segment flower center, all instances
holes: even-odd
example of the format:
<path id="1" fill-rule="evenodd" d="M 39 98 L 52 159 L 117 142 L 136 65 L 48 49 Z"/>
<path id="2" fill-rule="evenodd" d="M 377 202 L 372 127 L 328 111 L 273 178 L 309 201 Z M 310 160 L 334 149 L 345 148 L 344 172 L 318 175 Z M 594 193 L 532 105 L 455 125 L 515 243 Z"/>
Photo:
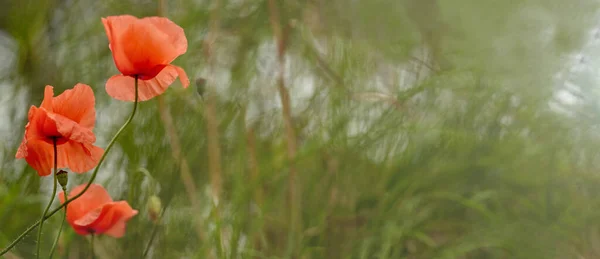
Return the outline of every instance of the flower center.
<path id="1" fill-rule="evenodd" d="M 47 136 L 48 141 L 52 144 L 60 145 L 65 143 L 69 140 L 67 139 L 61 135 L 49 135 L 51 136 Z"/>

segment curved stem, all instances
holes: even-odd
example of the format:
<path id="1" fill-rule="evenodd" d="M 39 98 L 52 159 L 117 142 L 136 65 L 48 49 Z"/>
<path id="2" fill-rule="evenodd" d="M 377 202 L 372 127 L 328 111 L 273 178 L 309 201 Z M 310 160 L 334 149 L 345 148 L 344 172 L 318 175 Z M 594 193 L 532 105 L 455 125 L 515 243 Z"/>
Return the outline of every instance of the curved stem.
<path id="1" fill-rule="evenodd" d="M 151 233 L 148 243 L 146 246 L 142 255 L 142 258 L 146 258 L 147 255 L 149 251 L 154 240 L 156 234 L 158 230 L 160 223 L 157 222 L 154 226 Z M 164 209 L 162 213 L 161 211 L 161 216 L 158 217 L 162 217 L 164 211 Z"/>
<path id="2" fill-rule="evenodd" d="M 175 185 L 177 178 L 177 174 L 172 174 L 171 178 L 169 182 L 167 191 L 168 195 L 165 201 L 164 207 L 162 209 L 158 219 L 162 219 L 173 199 L 174 193 L 173 191 L 175 187 Z M 150 239 L 142 255 L 142 259 L 145 259 L 147 255 L 148 254 L 152 244 L 155 236 L 158 231 L 158 227 L 160 226 L 161 222 L 156 222 L 158 223 L 154 225 Z"/>
<path id="3" fill-rule="evenodd" d="M 113 138 L 112 138 L 100 159 L 97 166 L 94 170 L 90 179 L 84 189 L 78 194 L 67 200 L 59 207 L 53 210 L 48 216 L 51 216 L 63 207 L 69 204 L 69 203 L 83 195 L 91 185 L 95 179 L 101 165 L 105 159 L 108 152 L 112 147 L 115 143 L 117 139 L 124 130 L 130 123 L 132 121 L 137 109 L 138 99 L 138 78 L 139 77 L 135 76 L 135 97 L 134 106 L 131 114 L 124 124 L 117 132 Z"/>
<path id="4" fill-rule="evenodd" d="M 45 216 L 48 211 L 54 200 L 54 196 L 56 195 L 57 183 L 57 178 L 56 174 L 58 170 L 57 169 L 57 148 L 56 137 L 52 137 L 53 143 L 53 150 L 54 160 L 53 181 L 53 189 L 50 201 L 48 203 L 40 219 L 40 222 L 38 230 L 37 241 L 36 245 L 37 249 L 36 258 L 40 258 L 41 240 L 42 230 L 45 219 Z"/>
<path id="5" fill-rule="evenodd" d="M 59 241 L 66 218 L 67 212 L 67 207 L 65 207 L 64 210 L 63 218 L 61 222 L 61 224 L 59 228 L 58 233 L 51 248 L 49 255 L 49 259 L 52 259 L 53 255 Z M 68 194 L 65 186 L 62 188 L 64 195 L 64 200 L 67 200 L 68 198 Z"/>
<path id="6" fill-rule="evenodd" d="M 119 136 L 130 123 L 132 120 L 136 112 L 139 98 L 138 93 L 138 78 L 139 77 L 135 76 L 135 97 L 133 109 L 131 114 L 124 124 L 117 132 L 113 138 L 112 138 L 100 159 L 98 164 L 94 170 L 92 175 L 89 181 L 83 190 L 78 194 L 67 200 L 61 205 L 50 212 L 43 218 L 44 220 L 50 217 L 74 200 L 78 198 L 86 192 L 89 187 L 95 179 L 98 171 L 102 163 L 105 159 L 108 152 L 112 147 L 116 141 Z M 41 224 L 42 218 L 35 223 L 27 229 L 20 235 L 7 247 L 0 252 L 0 256 L 6 253 L 26 236 L 30 232 L 37 226 Z"/>

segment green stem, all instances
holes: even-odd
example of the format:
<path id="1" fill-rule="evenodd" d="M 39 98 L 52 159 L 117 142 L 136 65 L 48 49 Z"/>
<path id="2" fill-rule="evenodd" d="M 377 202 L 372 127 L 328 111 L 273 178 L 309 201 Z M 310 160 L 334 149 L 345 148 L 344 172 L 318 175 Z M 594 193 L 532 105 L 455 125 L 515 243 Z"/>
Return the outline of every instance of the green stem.
<path id="1" fill-rule="evenodd" d="M 154 226 L 152 230 L 150 238 L 142 255 L 142 258 L 146 258 L 147 255 L 149 251 L 154 240 L 156 234 L 160 225 L 160 222 L 157 222 Z M 164 209 L 160 214 L 159 219 L 160 219 L 164 213 Z"/>
<path id="2" fill-rule="evenodd" d="M 49 256 L 49 259 L 52 259 L 53 255 L 59 241 L 66 218 L 67 212 L 67 207 L 65 207 L 64 210 L 63 218 L 55 240 L 51 248 Z M 63 187 L 64 197 L 65 200 L 69 199 L 68 198 L 66 187 Z"/>
<path id="3" fill-rule="evenodd" d="M 53 182 L 53 189 L 52 193 L 51 198 L 42 214 L 39 225 L 37 239 L 37 243 L 36 245 L 37 249 L 36 258 L 40 258 L 41 240 L 42 230 L 45 219 L 45 216 L 48 211 L 54 200 L 54 196 L 56 195 L 57 183 L 57 178 L 56 174 L 58 170 L 57 169 L 57 148 L 56 137 L 52 137 L 53 143 L 53 149 L 54 161 Z"/>
<path id="4" fill-rule="evenodd" d="M 90 243 L 91 251 L 91 258 L 94 259 L 95 257 L 94 246 L 95 234 L 93 233 L 91 233 L 91 243 L 90 241 L 91 245 Z"/>
<path id="5" fill-rule="evenodd" d="M 169 194 L 166 199 L 165 202 L 158 219 L 162 219 L 173 199 L 174 193 L 175 184 L 177 179 L 177 174 L 172 174 L 172 175 L 168 185 L 167 193 Z M 142 258 L 143 259 L 145 259 L 147 255 L 148 254 L 152 244 L 155 236 L 158 231 L 158 227 L 159 227 L 161 223 L 160 221 L 155 224 L 149 241 L 143 253 Z M 146 169 L 142 168 L 138 170 L 141 171 L 149 175 L 147 176 L 152 177 Z"/>
<path id="6" fill-rule="evenodd" d="M 213 212 L 212 214 L 213 218 L 216 222 L 216 228 L 215 232 L 217 244 L 217 252 L 218 258 L 224 258 L 225 252 L 223 248 L 222 231 L 222 221 L 220 215 L 220 211 L 219 204 L 215 203 L 213 199 L 211 199 L 213 206 Z"/>
<path id="7" fill-rule="evenodd" d="M 83 190 L 78 194 L 67 200 L 61 205 L 53 210 L 43 218 L 44 220 L 50 217 L 74 200 L 78 198 L 86 192 L 89 187 L 95 179 L 99 168 L 109 151 L 116 141 L 118 137 L 131 122 L 136 112 L 138 103 L 138 78 L 139 77 L 135 76 L 135 97 L 134 106 L 132 112 L 130 116 L 124 124 L 118 131 L 109 143 L 92 174 L 91 178 Z M 40 219 L 27 229 L 20 235 L 7 247 L 0 252 L 0 256 L 6 253 L 26 236 L 30 232 L 41 223 L 42 220 Z"/>

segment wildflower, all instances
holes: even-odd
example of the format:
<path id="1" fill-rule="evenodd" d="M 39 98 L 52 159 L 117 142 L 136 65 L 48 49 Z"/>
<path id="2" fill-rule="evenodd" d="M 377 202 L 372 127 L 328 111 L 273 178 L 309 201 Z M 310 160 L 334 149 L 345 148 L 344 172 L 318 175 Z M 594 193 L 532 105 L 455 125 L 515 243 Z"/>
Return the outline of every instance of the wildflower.
<path id="1" fill-rule="evenodd" d="M 106 84 L 106 91 L 113 98 L 124 101 L 135 101 L 134 77 L 138 77 L 138 86 L 139 101 L 148 100 L 165 92 L 168 87 L 179 77 L 183 87 L 189 86 L 189 80 L 184 70 L 180 67 L 169 64 L 187 51 L 187 41 L 183 29 L 168 19 L 161 17 L 148 17 L 140 19 L 130 15 L 112 16 L 102 19 L 116 67 L 122 74 L 111 77 Z"/>
<path id="2" fill-rule="evenodd" d="M 53 86 L 45 86 L 44 98 L 39 108 L 31 105 L 28 115 L 28 123 L 25 128 L 24 137 L 16 154 L 16 158 L 25 158 L 28 164 L 35 169 L 40 176 L 45 176 L 50 174 L 54 164 L 54 145 L 56 145 L 57 153 L 57 168 L 69 168 L 76 173 L 83 173 L 95 167 L 103 153 L 103 149 L 93 145 L 96 140 L 93 130 L 95 123 L 95 99 L 93 91 L 87 84 L 76 84 L 73 89 L 67 90 L 54 98 Z"/>
<path id="3" fill-rule="evenodd" d="M 117 238 L 121 237 L 125 234 L 126 222 L 136 215 L 138 211 L 131 208 L 129 204 L 125 201 L 113 201 L 107 191 L 101 186 L 97 184 L 91 184 L 87 191 L 82 195 L 67 205 L 67 221 L 77 233 L 81 235 L 94 234 L 103 234 Z M 82 184 L 74 188 L 69 195 L 70 198 L 82 192 L 86 184 Z M 64 203 L 64 193 L 60 191 L 59 196 L 61 204 Z"/>

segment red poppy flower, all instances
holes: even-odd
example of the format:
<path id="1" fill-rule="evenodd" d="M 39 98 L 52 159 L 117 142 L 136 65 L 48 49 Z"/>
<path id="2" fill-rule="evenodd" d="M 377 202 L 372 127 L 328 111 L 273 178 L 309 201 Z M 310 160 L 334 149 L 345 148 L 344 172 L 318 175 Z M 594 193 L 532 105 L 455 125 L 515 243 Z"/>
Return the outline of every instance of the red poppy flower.
<path id="1" fill-rule="evenodd" d="M 26 126 L 23 140 L 16 154 L 16 158 L 25 158 L 28 164 L 34 168 L 40 176 L 50 175 L 54 164 L 54 140 L 56 140 L 57 150 L 57 167 L 62 168 L 69 168 L 76 173 L 83 173 L 95 167 L 103 153 L 103 149 L 93 145 L 96 140 L 93 130 L 95 123 L 95 99 L 93 91 L 87 84 L 76 84 L 73 89 L 67 90 L 54 98 L 53 86 L 46 86 L 43 100 L 39 108 L 31 106 L 28 115 L 29 122 Z"/>
<path id="2" fill-rule="evenodd" d="M 148 100 L 165 92 L 168 87 L 179 77 L 183 87 L 189 86 L 189 80 L 183 68 L 169 64 L 175 59 L 187 51 L 187 41 L 183 29 L 168 19 L 160 17 L 148 17 L 140 19 L 130 15 L 112 16 L 102 19 L 116 67 L 122 74 L 111 77 L 106 84 L 106 92 L 115 99 L 126 101 L 134 101 L 135 96 L 134 87 L 134 77 L 138 75 L 138 89 L 139 101 Z"/>
<path id="3" fill-rule="evenodd" d="M 93 234 L 103 234 L 118 238 L 125 234 L 126 222 L 139 212 L 131 208 L 126 201 L 113 201 L 107 191 L 101 186 L 97 184 L 92 184 L 84 194 L 67 205 L 67 221 L 72 226 L 76 233 L 82 235 Z M 80 193 L 84 188 L 86 184 L 82 184 L 74 188 L 69 195 L 69 199 Z M 64 203 L 64 193 L 60 191 L 59 196 L 61 204 Z"/>

